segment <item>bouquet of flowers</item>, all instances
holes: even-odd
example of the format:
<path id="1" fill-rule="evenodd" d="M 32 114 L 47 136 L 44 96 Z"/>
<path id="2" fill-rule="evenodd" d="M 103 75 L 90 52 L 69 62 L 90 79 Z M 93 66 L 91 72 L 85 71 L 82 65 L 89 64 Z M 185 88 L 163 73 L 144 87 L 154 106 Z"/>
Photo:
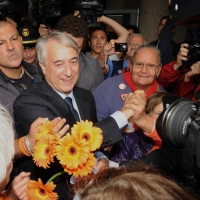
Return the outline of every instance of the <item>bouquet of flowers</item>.
<path id="1" fill-rule="evenodd" d="M 93 123 L 87 120 L 85 121 L 77 122 L 71 129 L 71 134 L 67 133 L 64 137 L 60 138 L 59 136 L 54 134 L 53 129 L 54 128 L 48 119 L 38 127 L 38 132 L 36 135 L 36 143 L 34 149 L 33 159 L 35 163 L 38 167 L 49 168 L 50 163 L 54 161 L 54 156 L 58 159 L 64 170 L 64 171 L 56 174 L 49 179 L 46 184 L 43 184 L 42 180 L 38 178 L 38 182 L 31 180 L 28 184 L 27 196 L 28 196 L 30 200 L 34 199 L 57 199 L 58 195 L 53 191 L 56 186 L 52 181 L 57 176 L 67 172 L 69 175 L 73 175 L 76 177 L 81 176 L 85 176 L 92 172 L 95 164 L 95 160 L 94 151 L 98 149 L 101 145 L 103 140 L 102 131 L 100 128 L 93 126 Z"/>

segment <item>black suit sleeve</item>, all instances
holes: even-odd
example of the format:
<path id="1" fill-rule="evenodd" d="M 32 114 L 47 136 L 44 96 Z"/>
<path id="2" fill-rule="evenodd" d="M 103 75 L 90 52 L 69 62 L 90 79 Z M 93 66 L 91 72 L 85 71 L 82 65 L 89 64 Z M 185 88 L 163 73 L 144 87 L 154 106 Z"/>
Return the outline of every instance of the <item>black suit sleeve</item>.
<path id="1" fill-rule="evenodd" d="M 66 118 L 68 124 L 72 127 L 75 123 L 75 121 L 72 114 L 69 110 L 67 105 L 61 97 L 56 93 L 51 95 L 53 100 L 48 100 L 50 99 L 44 97 L 42 93 L 31 90 L 27 89 L 29 90 L 21 94 L 16 100 L 14 104 L 14 116 L 16 129 L 18 138 L 27 135 L 29 131 L 31 124 L 39 117 L 48 118 L 50 121 L 56 117 Z M 93 121 L 94 125 L 102 129 L 103 133 L 103 141 L 102 148 L 112 145 L 122 139 L 122 134 L 114 118 L 109 117 L 99 122 L 97 122 L 95 102 L 93 96 L 89 91 L 85 91 L 83 95 L 79 95 L 79 98 L 76 99 L 78 105 L 82 120 L 86 120 Z M 76 96 L 76 90 L 74 90 L 75 98 Z M 78 92 L 80 93 L 81 91 L 79 88 Z"/>
<path id="2" fill-rule="evenodd" d="M 27 95 L 22 95 L 17 98 L 14 104 L 14 114 L 15 124 L 17 135 L 18 139 L 19 138 L 28 134 L 31 125 L 36 119 L 40 117 L 47 118 L 50 120 L 54 119 L 56 117 L 60 116 L 59 112 L 58 112 L 55 110 L 52 111 L 52 109 L 50 110 L 47 102 L 43 102 L 39 100 L 40 99 L 33 96 Z M 46 103 L 46 105 L 43 104 Z"/>
<path id="3" fill-rule="evenodd" d="M 111 117 L 108 117 L 104 119 L 99 122 L 95 123 L 95 125 L 102 129 L 103 133 L 103 142 L 101 147 L 104 148 L 110 146 L 123 139 L 122 134 L 115 120 Z"/>

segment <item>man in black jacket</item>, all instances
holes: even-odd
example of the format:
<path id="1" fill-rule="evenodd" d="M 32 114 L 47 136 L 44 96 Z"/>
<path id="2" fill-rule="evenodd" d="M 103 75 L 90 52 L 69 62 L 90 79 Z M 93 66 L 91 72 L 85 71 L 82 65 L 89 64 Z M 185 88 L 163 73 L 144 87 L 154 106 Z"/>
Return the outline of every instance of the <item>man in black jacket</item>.
<path id="1" fill-rule="evenodd" d="M 88 120 L 93 122 L 95 126 L 97 126 L 101 128 L 103 132 L 103 141 L 102 148 L 107 147 L 122 139 L 122 135 L 120 129 L 124 127 L 127 123 L 127 119 L 133 115 L 133 111 L 132 107 L 134 99 L 130 94 L 121 110 L 113 114 L 100 122 L 97 122 L 95 101 L 90 91 L 75 86 L 76 83 L 79 77 L 79 54 L 78 47 L 74 40 L 69 35 L 57 31 L 53 31 L 46 37 L 41 38 L 38 42 L 36 48 L 39 62 L 45 77 L 44 81 L 32 85 L 17 98 L 14 104 L 14 114 L 17 130 L 22 136 L 26 135 L 33 121 L 39 117 L 46 117 L 51 120 L 56 117 L 65 118 L 70 127 L 71 127 L 75 124 L 77 120 Z M 42 178 L 44 182 L 59 169 L 63 169 L 56 163 L 49 169 L 39 169 L 29 163 L 29 165 L 24 164 L 22 168 L 28 170 L 32 169 L 31 177 L 37 180 L 38 176 Z M 65 178 L 62 177 L 56 182 L 57 186 L 57 190 L 61 199 L 67 199 L 68 191 Z M 69 102 L 66 101 L 70 98 L 73 104 L 69 106 Z M 74 108 L 76 113 L 76 116 L 74 113 Z M 73 111 L 71 110 L 73 105 Z"/>
<path id="2" fill-rule="evenodd" d="M 180 48 L 180 44 L 175 43 L 172 39 L 173 33 L 175 29 L 175 27 L 172 20 L 170 16 L 165 16 L 160 19 L 158 29 L 158 33 L 159 39 L 150 43 L 150 45 L 152 45 L 158 47 L 161 52 L 161 61 L 163 67 L 165 65 L 176 59 L 177 54 Z"/>

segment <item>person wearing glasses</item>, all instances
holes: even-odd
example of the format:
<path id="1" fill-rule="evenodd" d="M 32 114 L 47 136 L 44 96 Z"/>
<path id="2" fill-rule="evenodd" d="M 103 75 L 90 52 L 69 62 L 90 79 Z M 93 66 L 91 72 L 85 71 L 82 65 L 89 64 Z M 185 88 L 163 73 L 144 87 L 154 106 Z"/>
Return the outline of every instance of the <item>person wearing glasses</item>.
<path id="1" fill-rule="evenodd" d="M 130 71 L 108 79 L 99 85 L 93 92 L 96 104 L 97 114 L 98 119 L 101 120 L 105 118 L 114 112 L 118 110 L 124 103 L 127 94 L 131 93 L 134 97 L 134 109 L 133 107 L 134 114 L 129 120 L 125 132 L 132 132 L 136 131 L 139 127 L 145 132 L 146 132 L 148 137 L 150 137 L 154 140 L 158 137 L 157 133 L 155 129 L 155 123 L 156 119 L 151 117 L 145 113 L 146 100 L 148 99 L 151 94 L 157 91 L 166 91 L 157 83 L 156 79 L 159 75 L 162 66 L 160 58 L 160 52 L 155 46 L 144 45 L 136 49 L 131 63 Z"/>
<path id="2" fill-rule="evenodd" d="M 123 73 L 130 70 L 131 63 L 134 53 L 138 47 L 139 47 L 146 44 L 147 43 L 145 38 L 142 34 L 136 33 L 131 35 L 130 35 L 127 40 L 127 47 L 128 47 L 127 51 L 123 60 L 116 61 L 112 61 L 108 59 L 108 57 L 109 55 L 118 54 L 118 52 L 115 52 L 114 45 L 120 41 L 116 40 L 112 40 L 104 46 L 104 55 L 102 61 L 100 57 L 98 59 L 99 62 L 102 70 L 104 74 L 104 78 L 106 79 Z"/>

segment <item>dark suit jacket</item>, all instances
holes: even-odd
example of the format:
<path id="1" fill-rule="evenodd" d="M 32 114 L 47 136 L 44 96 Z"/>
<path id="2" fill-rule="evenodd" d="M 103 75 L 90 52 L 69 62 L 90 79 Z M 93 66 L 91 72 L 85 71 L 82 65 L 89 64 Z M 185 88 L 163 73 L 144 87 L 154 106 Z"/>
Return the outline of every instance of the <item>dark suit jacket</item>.
<path id="1" fill-rule="evenodd" d="M 19 137 L 26 135 L 29 131 L 30 126 L 33 121 L 39 117 L 46 117 L 51 120 L 56 117 L 66 118 L 67 122 L 71 127 L 76 122 L 68 106 L 62 98 L 48 85 L 46 81 L 40 83 L 34 84 L 26 90 L 19 96 L 17 98 L 14 104 L 14 115 L 17 132 Z M 75 87 L 73 92 L 80 114 L 82 120 L 86 120 L 93 121 L 95 125 L 101 128 L 103 132 L 103 141 L 102 148 L 109 146 L 122 139 L 122 135 L 115 120 L 111 117 L 106 118 L 100 122 L 97 122 L 95 101 L 91 92 L 82 88 Z M 20 171 L 31 171 L 31 179 L 37 180 L 40 176 L 44 183 L 54 174 L 63 170 L 59 163 L 57 162 L 52 163 L 49 169 L 45 169 L 34 166 L 32 159 L 29 157 L 27 157 L 22 160 L 18 161 L 16 168 Z M 69 199 L 69 191 L 66 185 L 66 181 L 70 179 L 68 177 L 60 176 L 53 182 L 58 185 L 55 190 L 59 195 L 59 199 Z"/>
<path id="2" fill-rule="evenodd" d="M 51 120 L 57 117 L 66 118 L 67 122 L 71 128 L 75 124 L 75 120 L 68 106 L 64 100 L 50 87 L 46 81 L 42 81 L 44 82 L 34 84 L 18 96 L 14 104 L 14 116 L 18 137 L 24 136 L 28 134 L 30 126 L 34 120 L 39 117 L 43 117 L 47 118 Z M 115 120 L 111 116 L 99 122 L 97 122 L 95 101 L 91 92 L 82 88 L 75 87 L 73 91 L 74 95 L 79 111 L 82 120 L 86 120 L 86 119 L 95 123 L 95 125 L 101 128 L 103 132 L 103 140 L 102 149 L 113 144 L 122 139 L 122 135 Z"/>

